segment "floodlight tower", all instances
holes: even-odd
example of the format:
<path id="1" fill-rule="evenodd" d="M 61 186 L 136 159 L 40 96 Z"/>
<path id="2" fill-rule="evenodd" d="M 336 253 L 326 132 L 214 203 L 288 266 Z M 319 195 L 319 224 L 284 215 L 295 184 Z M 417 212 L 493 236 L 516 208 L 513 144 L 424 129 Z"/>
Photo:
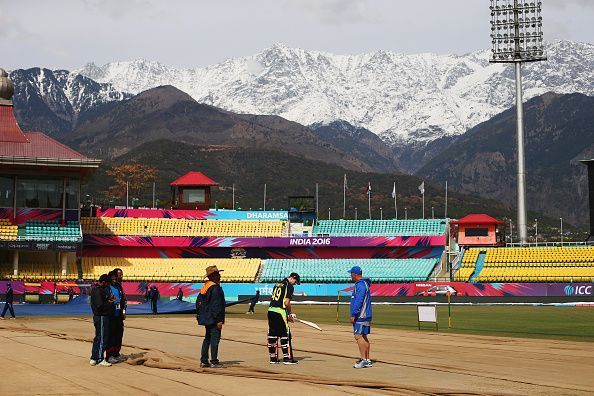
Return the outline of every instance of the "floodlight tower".
<path id="1" fill-rule="evenodd" d="M 521 63 L 526 62 L 532 62 L 546 60 L 546 54 L 544 50 L 542 32 L 541 1 L 511 0 L 491 0 L 491 28 L 492 50 L 490 62 L 495 63 L 514 63 L 515 67 L 517 126 L 517 208 L 518 212 L 517 225 L 520 244 L 527 244 L 528 240 L 527 225 L 524 136 L 521 70 Z"/>

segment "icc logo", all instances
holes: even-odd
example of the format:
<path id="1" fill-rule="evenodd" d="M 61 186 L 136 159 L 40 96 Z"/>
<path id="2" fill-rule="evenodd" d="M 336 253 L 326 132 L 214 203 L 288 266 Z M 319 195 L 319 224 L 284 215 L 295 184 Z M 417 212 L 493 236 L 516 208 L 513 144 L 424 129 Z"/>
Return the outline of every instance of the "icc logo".
<path id="1" fill-rule="evenodd" d="M 578 295 L 591 295 L 592 293 L 592 286 L 590 285 L 581 285 L 573 287 L 574 286 L 568 285 L 564 288 L 565 295 L 569 296 Z"/>
<path id="2" fill-rule="evenodd" d="M 565 295 L 570 296 L 572 296 L 574 292 L 574 288 L 572 286 L 568 285 L 564 288 Z"/>

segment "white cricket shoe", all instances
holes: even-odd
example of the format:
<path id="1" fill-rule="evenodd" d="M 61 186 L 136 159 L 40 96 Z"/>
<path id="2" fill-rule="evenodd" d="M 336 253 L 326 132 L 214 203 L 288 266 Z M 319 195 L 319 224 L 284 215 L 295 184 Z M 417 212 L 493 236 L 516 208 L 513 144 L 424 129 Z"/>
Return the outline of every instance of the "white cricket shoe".
<path id="1" fill-rule="evenodd" d="M 90 360 L 90 364 L 91 366 L 95 366 L 97 365 L 97 361 L 92 359 Z"/>
<path id="2" fill-rule="evenodd" d="M 101 366 L 109 367 L 113 365 L 112 364 L 105 360 L 103 360 L 96 365 Z"/>
<path id="3" fill-rule="evenodd" d="M 353 367 L 356 369 L 361 369 L 369 367 L 366 360 L 360 359 Z"/>

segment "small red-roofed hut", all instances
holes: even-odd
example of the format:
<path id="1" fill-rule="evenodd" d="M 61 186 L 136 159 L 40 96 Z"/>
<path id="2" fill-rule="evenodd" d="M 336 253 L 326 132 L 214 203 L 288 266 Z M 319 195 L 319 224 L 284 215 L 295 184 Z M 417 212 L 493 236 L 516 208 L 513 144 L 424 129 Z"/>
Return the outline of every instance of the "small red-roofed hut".
<path id="1" fill-rule="evenodd" d="M 175 209 L 185 209 L 208 210 L 211 205 L 211 187 L 220 185 L 201 172 L 189 172 L 170 183 L 171 189 L 171 201 Z"/>
<path id="2" fill-rule="evenodd" d="M 485 214 L 471 214 L 450 223 L 451 226 L 457 226 L 457 240 L 459 245 L 464 246 L 500 246 L 504 245 L 504 222 Z"/>

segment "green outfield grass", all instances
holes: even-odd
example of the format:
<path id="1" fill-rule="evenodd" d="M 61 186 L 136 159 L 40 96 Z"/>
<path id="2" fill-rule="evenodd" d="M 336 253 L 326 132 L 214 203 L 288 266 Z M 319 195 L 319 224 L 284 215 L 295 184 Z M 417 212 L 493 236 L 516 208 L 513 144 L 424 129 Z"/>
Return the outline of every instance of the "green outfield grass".
<path id="1" fill-rule="evenodd" d="M 451 306 L 452 328 L 448 329 L 448 306 L 438 306 L 439 332 L 534 338 L 538 338 L 594 342 L 594 307 L 513 306 Z M 417 331 L 417 320 L 416 305 L 373 305 L 373 326 Z M 312 321 L 323 327 L 323 324 L 336 324 L 336 305 L 294 305 L 293 310 L 300 318 Z M 240 316 L 260 320 L 266 320 L 267 304 L 256 306 L 255 315 L 245 315 L 246 305 L 229 307 L 227 311 L 232 318 Z M 345 326 L 350 325 L 348 315 L 348 303 L 340 305 L 339 323 Z M 428 330 L 435 329 L 429 323 L 421 327 Z"/>

